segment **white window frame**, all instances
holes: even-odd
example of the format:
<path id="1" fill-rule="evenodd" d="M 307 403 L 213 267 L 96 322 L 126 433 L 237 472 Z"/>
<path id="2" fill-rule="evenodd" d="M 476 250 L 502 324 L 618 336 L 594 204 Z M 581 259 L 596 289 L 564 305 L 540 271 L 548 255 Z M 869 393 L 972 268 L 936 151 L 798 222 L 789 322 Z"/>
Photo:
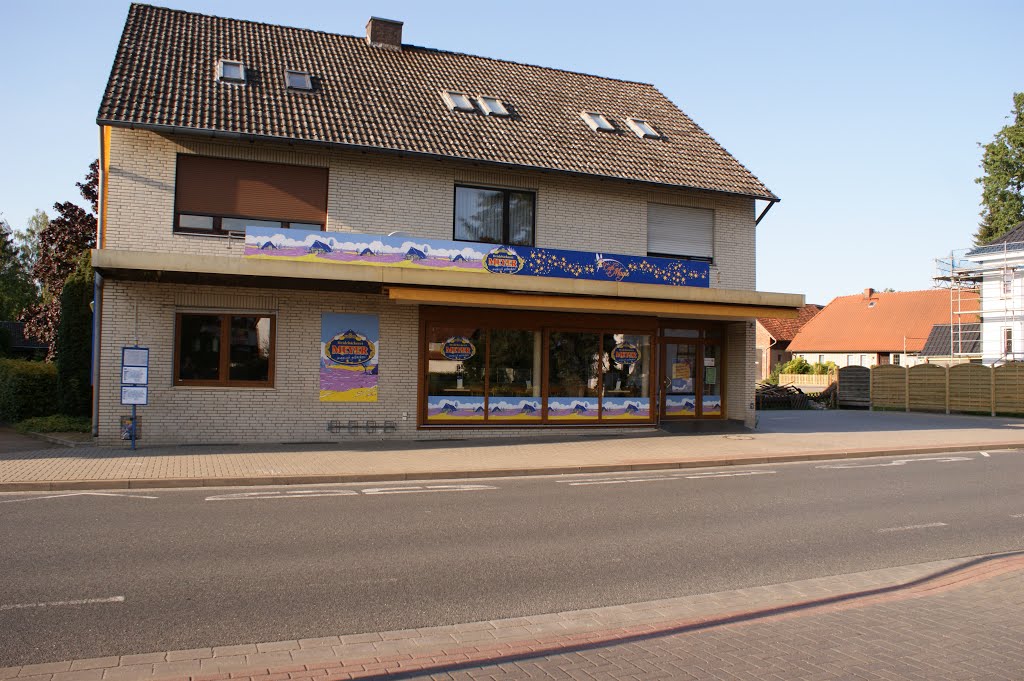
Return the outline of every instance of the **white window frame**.
<path id="1" fill-rule="evenodd" d="M 626 118 L 626 125 L 640 138 L 645 138 L 656 139 L 661 138 L 661 134 L 656 131 L 649 122 L 644 119 L 634 118 Z"/>
<path id="2" fill-rule="evenodd" d="M 1003 355 L 1013 355 L 1013 327 L 1002 327 L 1002 347 Z"/>
<path id="3" fill-rule="evenodd" d="M 510 112 L 500 98 L 488 95 L 482 95 L 476 98 L 480 109 L 485 115 L 504 117 L 510 116 Z"/>
<path id="4" fill-rule="evenodd" d="M 901 366 L 901 353 L 890 353 L 890 360 L 891 364 L 897 366 Z"/>
<path id="5" fill-rule="evenodd" d="M 291 69 L 285 69 L 285 84 L 287 88 L 292 90 L 307 91 L 312 90 L 311 74 L 309 72 Z M 290 82 L 290 76 L 298 76 L 304 79 L 304 84 L 300 86 L 294 85 Z"/>
<path id="6" fill-rule="evenodd" d="M 581 111 L 580 116 L 591 129 L 598 132 L 615 132 L 616 128 L 609 118 L 604 114 L 598 112 L 586 111 Z"/>
<path id="7" fill-rule="evenodd" d="M 217 72 L 219 81 L 222 82 L 236 84 L 244 84 L 246 81 L 246 69 L 243 62 L 235 60 L 225 59 L 218 60 Z M 224 70 L 226 65 L 238 66 L 241 76 L 237 78 L 226 76 Z"/>
<path id="8" fill-rule="evenodd" d="M 1001 278 L 1001 296 L 1003 299 L 1012 297 L 1013 293 L 1014 278 L 1014 274 L 1012 270 L 1009 270 L 1002 273 Z"/>
<path id="9" fill-rule="evenodd" d="M 473 98 L 467 94 L 462 92 L 451 90 L 441 92 L 443 98 L 449 109 L 454 111 L 469 112 L 476 111 L 476 107 L 473 103 Z M 465 100 L 466 104 L 462 104 L 456 99 L 457 97 Z"/>

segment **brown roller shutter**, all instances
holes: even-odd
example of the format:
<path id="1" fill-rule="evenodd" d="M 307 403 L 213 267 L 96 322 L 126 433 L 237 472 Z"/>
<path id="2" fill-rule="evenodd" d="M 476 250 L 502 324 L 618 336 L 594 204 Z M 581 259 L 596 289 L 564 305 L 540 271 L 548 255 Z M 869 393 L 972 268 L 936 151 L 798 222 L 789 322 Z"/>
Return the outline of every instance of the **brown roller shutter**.
<path id="1" fill-rule="evenodd" d="M 177 163 L 176 196 L 176 210 L 181 213 L 321 224 L 326 224 L 328 169 L 322 168 L 205 157 L 180 154 Z"/>

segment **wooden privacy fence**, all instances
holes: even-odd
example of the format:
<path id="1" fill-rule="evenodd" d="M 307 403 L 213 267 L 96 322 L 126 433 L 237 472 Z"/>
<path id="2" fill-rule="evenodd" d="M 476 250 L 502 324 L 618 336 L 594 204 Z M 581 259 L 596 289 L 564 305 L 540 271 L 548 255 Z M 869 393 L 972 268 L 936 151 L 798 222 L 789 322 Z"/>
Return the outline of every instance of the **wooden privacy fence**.
<path id="1" fill-rule="evenodd" d="M 817 387 L 826 388 L 835 380 L 835 376 L 831 373 L 827 374 L 789 374 L 783 373 L 779 375 L 779 386 L 794 385 L 805 387 Z"/>
<path id="2" fill-rule="evenodd" d="M 1024 415 L 1024 362 L 1010 362 L 994 369 L 980 364 L 959 364 L 948 368 L 930 364 L 917 365 L 908 369 L 897 365 L 880 365 L 868 369 L 864 367 L 845 367 L 838 370 L 838 403 L 840 407 L 868 406 L 872 408 L 917 411 L 1005 414 Z"/>

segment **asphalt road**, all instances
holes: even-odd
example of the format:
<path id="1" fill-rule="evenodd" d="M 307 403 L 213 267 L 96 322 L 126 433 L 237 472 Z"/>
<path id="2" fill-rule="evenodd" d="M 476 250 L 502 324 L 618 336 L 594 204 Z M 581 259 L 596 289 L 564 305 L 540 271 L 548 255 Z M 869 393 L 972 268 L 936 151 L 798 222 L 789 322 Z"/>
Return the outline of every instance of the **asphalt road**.
<path id="1" fill-rule="evenodd" d="M 363 484 L 294 488 L 240 488 L 218 489 L 4 494 L 0 495 L 0 667 L 59 660 L 407 628 L 559 611 L 717 591 L 978 554 L 1024 549 L 1024 451 L 962 454 L 640 473 L 440 482 Z"/>

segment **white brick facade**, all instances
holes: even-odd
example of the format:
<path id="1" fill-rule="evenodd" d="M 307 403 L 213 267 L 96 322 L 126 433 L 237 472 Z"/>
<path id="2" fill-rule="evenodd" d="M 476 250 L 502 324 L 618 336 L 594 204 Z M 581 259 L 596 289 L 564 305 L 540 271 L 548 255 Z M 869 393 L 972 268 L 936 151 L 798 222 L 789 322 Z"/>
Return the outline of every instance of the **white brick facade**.
<path id="1" fill-rule="evenodd" d="M 119 404 L 120 347 L 137 342 L 151 349 L 150 405 L 139 410 L 142 443 L 287 442 L 342 441 L 372 437 L 417 438 L 480 436 L 480 430 L 416 430 L 418 307 L 393 303 L 381 295 L 128 282 L 106 279 L 101 308 L 101 352 L 99 394 L 99 435 L 107 444 L 118 438 L 118 418 L 131 410 Z M 151 132 L 114 129 L 111 133 L 104 248 L 242 257 L 242 240 L 172 233 L 176 154 L 186 153 L 329 167 L 328 230 L 384 234 L 395 230 L 434 239 L 452 239 L 454 184 L 463 183 L 525 188 L 536 191 L 537 246 L 646 256 L 647 203 L 655 201 L 715 210 L 713 287 L 753 291 L 755 279 L 754 200 L 697 191 L 656 190 L 637 184 L 530 171 L 496 170 L 463 163 L 347 151 L 165 137 Z M 276 315 L 275 387 L 265 389 L 173 386 L 174 314 L 191 310 L 269 312 Z M 320 314 L 326 312 L 378 313 L 381 333 L 379 395 L 377 403 L 321 403 L 318 388 Z M 752 321 L 726 324 L 726 416 L 753 426 L 754 326 Z M 328 421 L 395 421 L 396 433 L 353 436 L 327 432 Z M 537 429 L 488 429 L 487 437 L 519 437 L 526 433 L 552 434 L 553 428 Z"/>

